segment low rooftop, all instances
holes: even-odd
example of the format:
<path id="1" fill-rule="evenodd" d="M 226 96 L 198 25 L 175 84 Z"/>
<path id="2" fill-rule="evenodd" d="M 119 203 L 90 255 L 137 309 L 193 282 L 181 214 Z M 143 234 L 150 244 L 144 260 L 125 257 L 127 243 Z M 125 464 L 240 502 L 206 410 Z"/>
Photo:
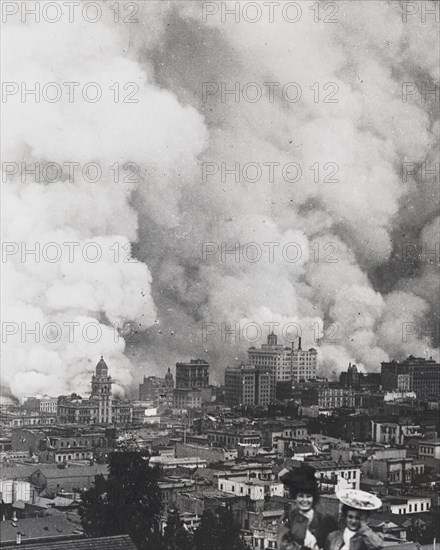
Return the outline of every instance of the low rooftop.
<path id="1" fill-rule="evenodd" d="M 71 523 L 62 515 L 48 515 L 41 517 L 20 519 L 14 522 L 10 520 L 0 522 L 0 541 L 2 548 L 6 542 L 10 541 L 16 543 L 17 533 L 21 533 L 23 543 L 28 540 L 48 539 L 47 540 L 76 535 L 82 535 L 82 530 L 79 529 L 77 524 Z"/>
<path id="2" fill-rule="evenodd" d="M 39 471 L 48 479 L 79 477 L 99 475 L 99 474 L 106 475 L 108 474 L 108 469 L 107 465 L 95 465 L 93 466 L 77 466 L 65 468 L 59 468 L 52 466 L 49 468 L 42 468 L 38 466 L 35 468 L 34 472 Z"/>
<path id="3" fill-rule="evenodd" d="M 25 547 L 28 550 L 136 550 L 136 547 L 129 535 L 120 535 L 116 536 L 93 538 L 86 538 L 71 540 L 56 541 L 31 544 L 26 544 Z M 14 542 L 10 544 L 8 542 L 7 546 L 15 545 L 15 539 Z"/>

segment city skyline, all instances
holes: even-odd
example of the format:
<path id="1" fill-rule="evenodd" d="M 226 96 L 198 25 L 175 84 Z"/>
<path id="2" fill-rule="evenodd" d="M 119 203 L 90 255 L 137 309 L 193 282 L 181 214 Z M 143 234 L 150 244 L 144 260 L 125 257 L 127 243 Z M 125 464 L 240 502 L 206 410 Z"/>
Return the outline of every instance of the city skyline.
<path id="1" fill-rule="evenodd" d="M 364 2 L 338 2 L 334 18 L 313 3 L 303 9 L 291 3 L 292 15 L 276 5 L 272 14 L 266 5 L 254 22 L 243 5 L 232 14 L 221 4 L 135 2 L 136 21 L 129 24 L 104 1 L 93 24 L 82 10 L 62 8 L 57 22 L 37 3 L 39 21 L 18 4 L 5 14 L 5 38 L 19 45 L 5 53 L 4 126 L 11 138 L 3 143 L 4 179 L 5 225 L 2 267 L 7 288 L 3 302 L 3 384 L 9 393 L 20 398 L 32 387 L 38 392 L 60 392 L 78 386 L 99 353 L 111 358 L 122 384 L 129 388 L 142 365 L 151 365 L 152 375 L 189 356 L 204 357 L 219 373 L 272 325 L 279 329 L 299 325 L 304 347 L 318 346 L 321 374 L 352 362 L 370 369 L 386 360 L 438 354 L 439 336 L 437 265 L 440 256 L 436 122 L 438 99 L 435 12 L 390 1 L 377 6 Z"/>
<path id="2" fill-rule="evenodd" d="M 424 397 L 440 394 L 440 363 L 432 358 L 418 358 L 411 355 L 402 361 L 382 362 L 380 372 L 365 372 L 359 369 L 357 365 L 349 363 L 346 370 L 342 369 L 338 377 L 331 379 L 319 377 L 316 372 L 316 349 L 302 350 L 300 339 L 296 349 L 278 345 L 276 335 L 272 332 L 267 337 L 267 344 L 263 344 L 259 351 L 253 346 L 248 349 L 248 363 L 243 361 L 233 366 L 226 366 L 223 384 L 209 384 L 210 365 L 204 359 L 192 359 L 187 362 L 177 362 L 175 366 L 175 378 L 169 366 L 163 378 L 154 375 L 144 376 L 138 385 L 139 401 L 150 401 L 177 409 L 198 408 L 212 399 L 211 392 L 207 391 L 209 387 L 225 388 L 225 403 L 230 406 L 253 405 L 266 406 L 287 398 L 295 398 L 291 390 L 308 382 L 329 383 L 341 387 L 341 399 L 346 399 L 346 393 L 342 392 L 344 387 L 360 388 L 367 379 L 376 376 L 375 386 L 383 392 L 396 392 L 402 395 Z M 101 403 L 96 411 L 97 422 L 111 423 L 112 413 L 112 399 L 121 400 L 123 395 L 112 395 L 111 385 L 115 382 L 108 372 L 108 367 L 102 355 L 92 376 L 90 399 L 99 399 L 103 391 L 111 398 L 101 411 Z M 25 398 L 25 403 L 35 399 L 39 402 L 39 412 L 57 413 L 58 405 L 70 396 L 32 395 Z M 295 367 L 292 359 L 296 356 L 301 357 L 304 365 L 302 376 L 298 370 L 299 360 Z M 73 404 L 79 399 L 87 406 L 88 399 L 73 393 Z M 134 390 L 126 396 L 133 398 L 135 394 Z M 329 400 L 322 396 L 322 404 Z M 204 394 L 195 395 L 204 389 Z M 306 366 L 310 360 L 312 365 Z M 330 401 L 335 402 L 333 396 Z M 377 380 L 381 381 L 379 386 Z"/>
<path id="3" fill-rule="evenodd" d="M 440 537 L 440 319 L 439 0 L 25 0 L 0 1 L 2 40 L 2 183 L 0 427 L 0 547 L 54 550 L 367 550 L 432 550 Z"/>

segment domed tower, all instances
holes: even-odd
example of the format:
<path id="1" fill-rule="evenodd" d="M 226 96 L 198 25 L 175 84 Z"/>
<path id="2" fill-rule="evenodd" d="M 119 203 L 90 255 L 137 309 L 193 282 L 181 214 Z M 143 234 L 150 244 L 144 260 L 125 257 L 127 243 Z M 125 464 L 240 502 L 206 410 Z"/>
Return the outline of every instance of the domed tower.
<path id="1" fill-rule="evenodd" d="M 108 368 L 102 356 L 96 366 L 95 373 L 92 377 L 92 390 L 91 397 L 99 400 L 98 407 L 98 417 L 97 419 L 98 423 L 112 423 L 112 384 L 113 382 L 111 378 L 108 374 Z"/>
<path id="2" fill-rule="evenodd" d="M 267 344 L 270 346 L 276 346 L 277 344 L 277 336 L 272 331 L 267 337 Z"/>

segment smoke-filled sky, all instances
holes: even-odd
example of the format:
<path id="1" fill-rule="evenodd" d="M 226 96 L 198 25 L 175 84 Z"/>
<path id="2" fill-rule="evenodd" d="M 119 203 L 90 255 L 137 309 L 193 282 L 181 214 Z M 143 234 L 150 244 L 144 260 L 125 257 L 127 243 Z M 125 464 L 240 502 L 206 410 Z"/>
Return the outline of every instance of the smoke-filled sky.
<path id="1" fill-rule="evenodd" d="M 332 376 L 353 361 L 367 370 L 378 370 L 382 361 L 409 355 L 438 357 L 439 178 L 438 173 L 439 98 L 429 90 L 438 90 L 438 19 L 432 14 L 439 2 L 362 1 L 314 2 L 179 2 L 93 2 L 94 7 L 60 15 L 44 2 L 39 2 L 40 20 L 22 13 L 18 2 L 10 2 L 3 30 L 3 82 L 3 198 L 3 345 L 2 384 L 5 392 L 20 399 L 28 395 L 88 392 L 91 372 L 102 353 L 121 392 L 133 389 L 144 375 L 161 375 L 178 360 L 200 357 L 211 363 L 211 381 L 222 382 L 225 365 L 246 359 L 246 348 L 264 343 L 271 322 L 285 345 L 301 332 L 303 347 L 317 347 L 321 375 Z M 222 335 L 222 326 L 240 331 L 235 335 Z M 23 173 L 39 164 L 41 176 Z M 39 101 L 25 91 L 36 87 Z M 22 253 L 37 248 L 36 257 Z M 24 332 L 36 327 L 38 337 Z"/>

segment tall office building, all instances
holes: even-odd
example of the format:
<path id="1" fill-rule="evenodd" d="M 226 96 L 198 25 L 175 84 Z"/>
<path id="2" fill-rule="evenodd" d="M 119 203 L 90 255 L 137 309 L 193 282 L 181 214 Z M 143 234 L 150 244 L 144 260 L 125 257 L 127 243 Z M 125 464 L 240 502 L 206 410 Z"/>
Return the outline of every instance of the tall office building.
<path id="1" fill-rule="evenodd" d="M 230 407 L 244 405 L 256 405 L 265 406 L 274 401 L 273 375 L 272 372 L 264 367 L 259 367 L 252 365 L 242 365 L 227 367 L 225 371 L 225 405 Z"/>
<path id="2" fill-rule="evenodd" d="M 174 379 L 169 366 L 166 374 L 165 377 L 165 386 L 170 390 L 172 390 L 174 387 Z"/>
<path id="3" fill-rule="evenodd" d="M 205 361 L 201 359 L 191 359 L 189 363 L 180 362 L 176 363 L 176 389 L 198 389 L 207 388 L 209 385 L 209 364 Z"/>
<path id="4" fill-rule="evenodd" d="M 144 377 L 143 382 L 139 384 L 139 401 L 147 401 L 151 402 L 153 406 L 158 406 L 163 404 L 172 405 L 174 384 L 174 378 L 169 367 L 164 379 L 162 378 L 154 376 Z"/>
<path id="5" fill-rule="evenodd" d="M 264 367 L 268 369 L 273 373 L 274 383 L 278 382 L 307 380 L 316 378 L 317 357 L 317 353 L 316 349 L 303 350 L 301 346 L 301 337 L 298 341 L 298 348 L 295 350 L 293 342 L 291 347 L 286 347 L 282 345 L 278 344 L 276 335 L 273 332 L 267 336 L 267 344 L 263 344 L 260 349 L 253 347 L 249 348 L 248 353 L 249 363 L 258 366 Z"/>
<path id="6" fill-rule="evenodd" d="M 301 346 L 301 336 L 298 343 L 298 348 L 294 350 L 293 344 L 290 352 L 292 360 L 292 381 L 297 382 L 304 380 L 316 379 L 317 361 L 317 351 L 314 347 L 304 351 Z"/>
<path id="7" fill-rule="evenodd" d="M 139 401 L 149 401 L 155 403 L 158 399 L 162 387 L 165 386 L 165 379 L 154 376 L 145 377 L 144 376 L 143 382 L 139 384 Z"/>
<path id="8" fill-rule="evenodd" d="M 189 363 L 180 362 L 176 363 L 176 387 L 174 390 L 174 408 L 179 409 L 202 409 L 203 403 L 211 401 L 211 390 L 209 387 L 209 364 L 205 361 L 201 359 L 191 359 Z"/>
<path id="9" fill-rule="evenodd" d="M 347 370 L 340 373 L 339 381 L 342 386 L 347 387 L 352 387 L 359 388 L 361 383 L 361 379 L 363 378 L 363 373 L 359 372 L 356 365 L 350 362 Z"/>
<path id="10" fill-rule="evenodd" d="M 381 363 L 381 379 L 382 385 L 384 390 L 414 391 L 418 397 L 426 397 L 430 396 L 437 397 L 440 395 L 440 364 L 431 357 L 428 359 L 415 357 L 411 355 L 402 362 L 394 361 Z"/>

